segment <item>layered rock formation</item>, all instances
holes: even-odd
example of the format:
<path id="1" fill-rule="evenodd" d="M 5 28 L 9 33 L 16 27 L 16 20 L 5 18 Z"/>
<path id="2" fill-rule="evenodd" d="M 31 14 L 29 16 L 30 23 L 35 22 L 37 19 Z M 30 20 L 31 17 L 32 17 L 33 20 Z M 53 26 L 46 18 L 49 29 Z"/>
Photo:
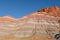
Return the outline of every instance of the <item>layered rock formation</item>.
<path id="1" fill-rule="evenodd" d="M 33 13 L 18 19 L 13 18 L 10 16 L 6 16 L 0 17 L 0 40 L 57 40 L 55 37 L 55 35 L 60 33 L 60 11 L 58 7 L 56 6 L 55 6 L 51 8 L 47 8 L 37 11 L 38 12 L 33 12 Z M 59 38 L 57 39 L 59 40 Z"/>

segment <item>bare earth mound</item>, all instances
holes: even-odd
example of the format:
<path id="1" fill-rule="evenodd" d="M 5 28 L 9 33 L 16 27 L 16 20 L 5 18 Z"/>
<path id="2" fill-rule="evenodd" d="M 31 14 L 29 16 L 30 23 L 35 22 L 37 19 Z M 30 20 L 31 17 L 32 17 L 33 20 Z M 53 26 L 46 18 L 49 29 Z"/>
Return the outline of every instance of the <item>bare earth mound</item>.
<path id="1" fill-rule="evenodd" d="M 55 6 L 51 8 L 47 8 L 40 10 L 39 10 L 36 12 L 34 12 L 31 14 L 18 19 L 16 19 L 10 16 L 6 16 L 0 17 L 0 40 L 60 40 L 60 11 L 58 7 L 56 6 Z"/>

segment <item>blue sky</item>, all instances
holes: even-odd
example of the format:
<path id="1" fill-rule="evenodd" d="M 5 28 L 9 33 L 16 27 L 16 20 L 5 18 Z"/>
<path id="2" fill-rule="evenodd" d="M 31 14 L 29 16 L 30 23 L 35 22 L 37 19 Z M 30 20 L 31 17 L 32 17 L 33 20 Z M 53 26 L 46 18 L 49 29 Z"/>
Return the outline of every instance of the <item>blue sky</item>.
<path id="1" fill-rule="evenodd" d="M 0 16 L 10 15 L 16 18 L 19 18 L 29 14 L 33 12 L 37 12 L 35 11 L 40 10 L 47 7 L 58 6 L 60 9 L 60 0 L 0 0 Z"/>

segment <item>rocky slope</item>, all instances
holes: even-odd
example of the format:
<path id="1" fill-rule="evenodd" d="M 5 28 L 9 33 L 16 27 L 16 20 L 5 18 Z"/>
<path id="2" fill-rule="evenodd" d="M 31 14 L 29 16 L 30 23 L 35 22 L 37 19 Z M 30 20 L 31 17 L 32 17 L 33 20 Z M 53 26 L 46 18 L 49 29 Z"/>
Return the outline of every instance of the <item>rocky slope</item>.
<path id="1" fill-rule="evenodd" d="M 56 39 L 55 36 L 55 35 L 60 33 L 60 11 L 58 7 L 56 6 L 55 6 L 51 8 L 47 8 L 40 10 L 36 11 L 38 12 L 33 12 L 33 13 L 18 19 L 16 19 L 10 16 L 6 16 L 0 17 L 0 40 L 60 40 L 58 39 L 60 38 Z"/>

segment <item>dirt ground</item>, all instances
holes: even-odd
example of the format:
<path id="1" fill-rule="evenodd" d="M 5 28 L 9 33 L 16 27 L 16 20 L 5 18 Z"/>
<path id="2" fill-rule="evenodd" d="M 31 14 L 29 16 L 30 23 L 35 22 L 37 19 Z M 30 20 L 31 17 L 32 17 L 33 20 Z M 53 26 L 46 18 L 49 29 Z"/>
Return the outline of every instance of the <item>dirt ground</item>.
<path id="1" fill-rule="evenodd" d="M 12 35 L 10 35 L 0 36 L 0 40 L 56 40 L 54 38 L 47 34 L 38 34 L 40 35 L 36 34 L 34 35 L 33 35 L 29 37 L 23 38 L 19 38 Z"/>

